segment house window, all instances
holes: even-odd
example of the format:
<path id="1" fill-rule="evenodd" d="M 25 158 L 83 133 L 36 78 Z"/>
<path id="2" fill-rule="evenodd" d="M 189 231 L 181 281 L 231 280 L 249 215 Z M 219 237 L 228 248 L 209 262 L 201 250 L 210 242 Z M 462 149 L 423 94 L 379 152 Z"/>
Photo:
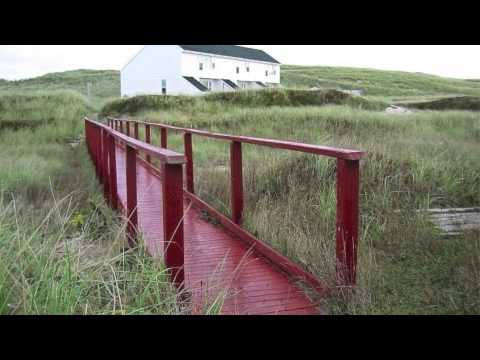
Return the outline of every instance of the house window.
<path id="1" fill-rule="evenodd" d="M 268 74 L 268 70 L 265 71 L 265 76 L 268 77 L 269 73 Z"/>
<path id="2" fill-rule="evenodd" d="M 166 95 L 167 93 L 167 82 L 166 80 L 162 80 L 162 95 Z"/>
<path id="3" fill-rule="evenodd" d="M 215 70 L 215 62 L 212 62 L 211 66 L 213 70 L 214 68 Z"/>
<path id="4" fill-rule="evenodd" d="M 199 70 L 202 71 L 203 69 L 203 63 L 200 62 L 199 65 Z"/>
<path id="5" fill-rule="evenodd" d="M 238 67 L 236 67 L 236 73 L 239 74 L 240 70 L 240 68 Z"/>
<path id="6" fill-rule="evenodd" d="M 248 65 L 246 68 L 247 73 L 248 72 L 250 72 L 250 68 Z"/>

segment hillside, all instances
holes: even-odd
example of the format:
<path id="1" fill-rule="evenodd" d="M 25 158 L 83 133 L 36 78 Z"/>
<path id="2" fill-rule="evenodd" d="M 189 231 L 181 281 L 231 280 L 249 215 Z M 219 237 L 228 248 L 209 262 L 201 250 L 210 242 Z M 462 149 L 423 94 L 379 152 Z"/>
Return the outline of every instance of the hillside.
<path id="1" fill-rule="evenodd" d="M 111 70 L 76 70 L 63 72 L 47 74 L 39 77 L 28 79 L 13 81 L 9 81 L 0 79 L 0 94 L 5 93 L 32 93 L 49 91 L 72 90 L 79 92 L 86 96 L 87 94 L 87 83 L 91 83 L 91 99 L 99 99 L 113 97 L 118 97 L 120 94 L 120 78 L 119 71 Z"/>
<path id="2" fill-rule="evenodd" d="M 480 81 L 471 79 L 470 80 L 452 79 L 427 74 L 392 71 L 386 71 L 370 69 L 333 67 L 284 65 L 282 69 L 282 85 L 289 88 L 309 88 L 313 87 L 335 89 L 362 90 L 367 98 L 397 103 L 424 100 L 430 101 L 453 96 L 471 96 L 480 97 Z M 0 93 L 17 93 L 65 90 L 75 90 L 87 96 L 87 82 L 91 83 L 91 94 L 93 99 L 101 100 L 113 97 L 120 97 L 120 78 L 119 71 L 111 70 L 76 70 L 58 73 L 53 73 L 30 79 L 15 81 L 0 80 Z"/>
<path id="3" fill-rule="evenodd" d="M 312 66 L 301 66 L 283 65 L 282 70 L 282 84 L 287 87 L 304 87 L 335 88 L 355 90 L 363 90 L 366 97 L 380 97 L 391 101 L 414 100 L 421 98 L 434 98 L 461 95 L 480 96 L 480 82 L 469 80 L 453 79 L 420 73 L 412 73 L 396 71 L 386 71 L 370 69 Z"/>

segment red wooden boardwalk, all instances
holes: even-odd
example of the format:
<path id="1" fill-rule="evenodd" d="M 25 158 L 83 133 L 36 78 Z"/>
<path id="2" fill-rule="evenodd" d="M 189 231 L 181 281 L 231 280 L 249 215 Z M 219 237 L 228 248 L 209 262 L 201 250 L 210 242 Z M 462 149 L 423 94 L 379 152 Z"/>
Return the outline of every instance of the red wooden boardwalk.
<path id="1" fill-rule="evenodd" d="M 220 226 L 204 220 L 198 208 L 185 202 L 184 234 L 185 268 L 185 288 L 192 292 L 194 306 L 199 307 L 211 302 L 219 295 L 226 294 L 226 300 L 222 309 L 222 314 L 317 314 L 318 310 L 302 291 L 289 281 L 287 277 L 254 251 L 250 251 L 247 244 Z M 163 230 L 162 189 L 160 176 L 143 162 L 137 162 L 137 196 L 138 226 L 150 253 L 161 255 L 164 247 Z M 125 152 L 122 147 L 116 146 L 118 196 L 126 209 L 126 175 Z"/>
<path id="2" fill-rule="evenodd" d="M 337 281 L 341 287 L 354 286 L 356 281 L 359 195 L 359 161 L 366 154 L 361 151 L 265 139 L 220 134 L 159 124 L 144 123 L 108 118 L 108 126 L 85 118 L 85 131 L 87 147 L 99 179 L 103 185 L 105 198 L 112 207 L 123 211 L 127 224 L 126 231 L 130 247 L 143 240 L 149 254 L 163 257 L 172 281 L 180 289 L 185 289 L 191 296 L 194 313 L 202 313 L 219 299 L 224 300 L 221 309 L 222 314 L 320 314 L 319 308 L 293 280 L 294 279 L 326 296 L 330 290 L 318 279 L 252 235 L 242 228 L 243 206 L 242 143 L 331 157 L 337 160 L 337 215 L 336 237 Z M 195 195 L 192 135 L 200 136 L 230 142 L 231 218 L 225 216 Z M 167 149 L 167 130 L 183 133 L 185 155 Z M 152 146 L 152 129 L 159 129 L 160 146 Z M 139 141 L 139 125 L 145 126 L 145 141 Z M 151 158 L 159 160 L 161 165 L 158 169 L 152 165 Z"/>

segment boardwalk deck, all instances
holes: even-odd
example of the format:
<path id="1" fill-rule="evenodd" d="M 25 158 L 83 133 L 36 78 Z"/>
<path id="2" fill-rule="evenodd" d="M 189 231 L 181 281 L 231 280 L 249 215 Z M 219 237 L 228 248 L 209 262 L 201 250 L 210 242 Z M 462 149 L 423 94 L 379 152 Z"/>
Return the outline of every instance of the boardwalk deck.
<path id="1" fill-rule="evenodd" d="M 185 262 L 185 288 L 191 291 L 194 307 L 198 310 L 221 294 L 226 294 L 226 300 L 222 309 L 222 314 L 318 314 L 319 310 L 306 294 L 270 263 L 254 251 L 244 242 L 222 227 L 205 220 L 198 208 L 185 201 L 184 236 Z M 161 176 L 140 160 L 137 164 L 137 186 L 138 226 L 150 253 L 161 255 L 163 247 L 163 221 Z M 117 189 L 119 199 L 125 209 L 126 199 L 126 173 L 125 152 L 123 147 L 116 145 Z"/>

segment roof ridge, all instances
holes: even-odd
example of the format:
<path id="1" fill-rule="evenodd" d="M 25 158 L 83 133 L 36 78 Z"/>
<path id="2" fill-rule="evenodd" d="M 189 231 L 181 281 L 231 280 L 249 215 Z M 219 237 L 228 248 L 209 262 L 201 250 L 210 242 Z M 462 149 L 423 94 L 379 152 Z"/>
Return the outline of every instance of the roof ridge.
<path id="1" fill-rule="evenodd" d="M 239 45 L 179 45 L 183 50 L 192 51 L 203 53 L 246 59 L 271 63 L 275 63 L 279 64 L 280 62 L 275 59 L 265 51 L 261 49 L 257 49 Z"/>

